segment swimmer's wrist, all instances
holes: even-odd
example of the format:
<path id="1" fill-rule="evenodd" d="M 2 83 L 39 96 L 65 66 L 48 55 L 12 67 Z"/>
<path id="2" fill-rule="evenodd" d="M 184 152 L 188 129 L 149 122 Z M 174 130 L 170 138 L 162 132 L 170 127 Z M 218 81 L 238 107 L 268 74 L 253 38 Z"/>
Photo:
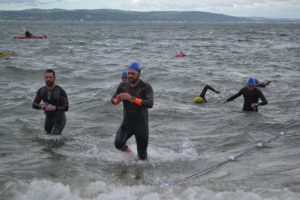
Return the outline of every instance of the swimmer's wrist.
<path id="1" fill-rule="evenodd" d="M 121 101 L 122 100 L 118 97 L 115 97 L 112 101 L 113 104 L 116 105 L 120 103 Z"/>
<path id="2" fill-rule="evenodd" d="M 130 101 L 131 103 L 135 103 L 134 102 L 136 98 L 133 96 L 131 96 Z"/>

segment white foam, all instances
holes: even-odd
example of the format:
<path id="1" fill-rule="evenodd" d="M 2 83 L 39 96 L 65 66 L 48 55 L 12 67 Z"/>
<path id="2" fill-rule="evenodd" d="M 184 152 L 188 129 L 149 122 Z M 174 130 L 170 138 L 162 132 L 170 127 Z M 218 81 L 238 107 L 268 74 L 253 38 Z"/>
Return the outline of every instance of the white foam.
<path id="1" fill-rule="evenodd" d="M 52 135 L 44 133 L 39 133 L 41 134 L 37 134 L 37 136 L 40 140 L 41 139 L 48 141 L 56 141 L 58 142 L 63 141 L 64 137 L 61 135 Z"/>
<path id="2" fill-rule="evenodd" d="M 71 190 L 69 186 L 64 184 L 50 181 L 46 180 L 33 180 L 28 187 L 27 191 L 18 195 L 17 196 L 17 200 L 42 200 L 40 199 L 47 200 L 55 200 L 53 199 L 60 200 L 80 200 L 79 196 L 77 192 L 71 192 Z"/>
<path id="3" fill-rule="evenodd" d="M 196 160 L 202 157 L 202 156 L 197 153 L 196 149 L 195 149 L 190 141 L 186 139 L 181 143 L 179 145 L 179 149 L 177 150 L 165 148 L 150 147 L 148 150 L 148 152 L 150 160 L 157 162 L 173 161 L 180 160 Z"/>
<path id="4" fill-rule="evenodd" d="M 137 149 L 135 141 L 131 140 L 128 144 L 129 147 L 132 151 L 132 155 L 128 156 L 128 154 L 122 152 L 114 148 L 113 145 L 109 148 L 101 148 L 98 144 L 92 143 L 85 143 L 84 151 L 78 152 L 74 152 L 62 150 L 62 154 L 70 156 L 86 158 L 93 158 L 107 162 L 115 162 L 136 163 L 135 159 L 137 156 Z M 190 141 L 186 139 L 181 143 L 179 145 L 178 149 L 172 149 L 164 147 L 157 147 L 149 145 L 148 149 L 148 162 L 153 163 L 162 162 L 166 162 L 182 160 L 196 160 L 203 157 L 203 155 L 199 155 L 194 147 Z"/>
<path id="5" fill-rule="evenodd" d="M 72 183 L 72 188 L 70 185 L 46 180 L 33 180 L 32 182 L 26 185 L 23 191 L 19 190 L 14 191 L 15 193 L 16 200 L 92 200 L 163 200 L 168 199 L 177 200 L 197 200 L 201 199 L 210 200 L 279 200 L 283 199 L 288 200 L 292 200 L 299 199 L 300 195 L 292 192 L 286 189 L 277 190 L 271 189 L 265 189 L 258 191 L 242 191 L 242 190 L 218 192 L 210 190 L 204 187 L 182 187 L 178 186 L 174 188 L 163 189 L 157 186 L 136 185 L 132 186 L 123 185 L 119 184 L 107 183 L 100 181 L 93 182 L 85 185 L 81 183 Z"/>

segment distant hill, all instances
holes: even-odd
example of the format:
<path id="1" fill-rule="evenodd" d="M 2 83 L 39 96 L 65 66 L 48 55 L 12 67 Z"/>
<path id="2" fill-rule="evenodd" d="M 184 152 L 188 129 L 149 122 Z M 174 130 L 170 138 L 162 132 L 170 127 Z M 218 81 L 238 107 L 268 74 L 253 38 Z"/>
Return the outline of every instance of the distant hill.
<path id="1" fill-rule="evenodd" d="M 52 9 L 48 10 L 36 9 L 28 9 L 30 10 L 12 11 L 0 11 L 0 20 L 21 20 L 44 21 L 117 21 L 121 22 L 132 21 L 159 21 L 178 22 L 182 21 L 197 22 L 226 22 L 247 21 L 252 20 L 245 18 L 236 17 L 220 14 L 216 14 L 207 12 L 189 11 L 163 11 L 139 12 L 133 11 L 111 10 L 107 9 L 87 10 L 74 10 Z"/>

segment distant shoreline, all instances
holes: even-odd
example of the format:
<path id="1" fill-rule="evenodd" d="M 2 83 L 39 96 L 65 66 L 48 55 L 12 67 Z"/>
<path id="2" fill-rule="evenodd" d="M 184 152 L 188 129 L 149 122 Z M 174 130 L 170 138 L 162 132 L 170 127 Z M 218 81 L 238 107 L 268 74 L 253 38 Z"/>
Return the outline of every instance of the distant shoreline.
<path id="1" fill-rule="evenodd" d="M 198 22 L 192 21 L 90 21 L 60 20 L 14 20 L 10 19 L 6 20 L 0 19 L 0 22 L 29 22 L 46 23 L 50 23 L 54 22 L 61 23 L 100 23 L 107 24 L 112 23 L 121 24 L 125 24 L 129 23 L 134 24 L 134 23 L 139 24 L 143 23 L 147 24 L 161 24 L 165 23 L 178 24 L 186 24 L 184 23 L 193 24 L 300 24 L 300 20 L 293 21 L 279 20 L 278 21 L 274 20 L 270 20 L 250 21 L 219 21 L 221 22 L 215 21 L 210 22 L 204 21 L 196 21 Z"/>
<path id="2" fill-rule="evenodd" d="M 174 22 L 182 23 L 187 22 L 217 22 L 215 23 L 222 22 L 239 22 L 237 23 L 252 22 L 264 23 L 267 22 L 276 22 L 299 23 L 300 19 L 279 19 L 271 18 L 249 17 L 237 17 L 228 15 L 197 11 L 149 11 L 145 12 L 135 11 L 113 10 L 107 9 L 83 10 L 74 10 L 52 9 L 47 10 L 41 9 L 28 9 L 30 10 L 10 11 L 0 11 L 0 21 L 6 20 L 31 21 L 72 21 L 105 22 L 152 22 L 150 23 L 165 22 L 167 23 Z"/>

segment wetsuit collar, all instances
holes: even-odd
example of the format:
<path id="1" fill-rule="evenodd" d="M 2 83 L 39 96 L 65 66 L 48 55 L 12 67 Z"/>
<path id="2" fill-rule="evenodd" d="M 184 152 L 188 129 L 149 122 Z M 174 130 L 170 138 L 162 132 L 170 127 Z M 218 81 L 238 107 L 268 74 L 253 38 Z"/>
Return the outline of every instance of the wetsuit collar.
<path id="1" fill-rule="evenodd" d="M 130 85 L 131 87 L 135 87 L 139 84 L 140 80 L 139 78 L 136 82 L 137 83 L 132 84 L 131 82 Z"/>
<path id="2" fill-rule="evenodd" d="M 247 87 L 248 91 L 254 91 L 256 87 L 254 86 L 253 85 L 251 89 L 248 85 Z"/>
<path id="3" fill-rule="evenodd" d="M 45 87 L 49 90 L 54 90 L 54 89 L 56 86 L 56 84 L 54 84 L 50 87 L 47 86 Z"/>

